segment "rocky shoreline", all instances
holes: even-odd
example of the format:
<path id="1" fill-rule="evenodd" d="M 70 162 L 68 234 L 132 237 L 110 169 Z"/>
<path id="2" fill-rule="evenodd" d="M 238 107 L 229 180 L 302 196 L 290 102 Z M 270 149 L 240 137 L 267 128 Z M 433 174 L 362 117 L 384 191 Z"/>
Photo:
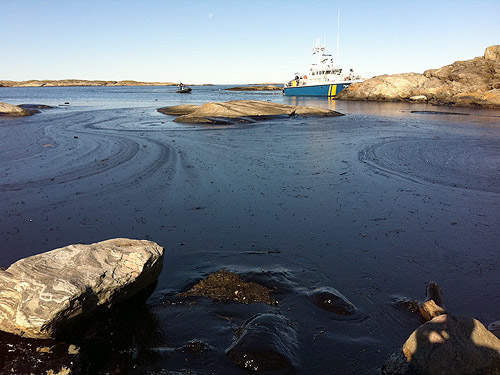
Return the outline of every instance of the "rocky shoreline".
<path id="1" fill-rule="evenodd" d="M 130 80 L 113 81 L 95 80 L 67 79 L 62 80 L 34 80 L 20 81 L 0 80 L 0 87 L 74 87 L 81 86 L 85 87 L 90 86 L 162 86 L 177 86 L 179 83 L 167 82 L 141 82 Z"/>
<path id="2" fill-rule="evenodd" d="M 163 267 L 164 249 L 155 242 L 118 238 L 87 245 L 71 245 L 19 260 L 6 270 L 0 270 L 0 332 L 0 355 L 5 361 L 0 370 L 9 370 L 23 373 L 31 364 L 38 373 L 78 373 L 82 371 L 91 347 L 119 321 L 121 312 L 136 312 L 153 291 Z M 395 351 L 381 368 L 381 374 L 388 375 L 441 373 L 468 374 L 497 374 L 500 368 L 500 342 L 494 329 L 488 330 L 474 318 L 454 315 L 445 309 L 441 289 L 437 283 L 431 282 L 427 286 L 427 299 L 422 302 L 414 301 L 400 302 L 410 311 L 420 315 L 423 322 L 400 348 Z M 277 285 L 269 280 L 271 289 L 252 281 L 244 282 L 237 274 L 222 269 L 201 280 L 189 290 L 167 298 L 164 303 L 180 304 L 188 309 L 201 297 L 224 303 L 254 304 L 265 303 L 272 309 L 265 313 L 258 313 L 248 319 L 234 331 L 233 341 L 224 352 L 234 364 L 247 370 L 258 371 L 297 371 L 298 365 L 297 352 L 299 348 L 297 327 L 280 307 L 281 303 L 273 298 Z M 359 309 L 333 287 L 323 287 L 307 292 L 309 302 L 330 313 L 333 319 L 359 317 Z M 203 341 L 191 341 L 182 349 L 196 352 L 215 349 Z M 104 326 L 95 326 L 96 322 L 105 322 Z M 9 355 L 12 350 L 18 355 Z"/>
<path id="3" fill-rule="evenodd" d="M 336 99 L 345 100 L 376 101 L 402 101 L 440 105 L 468 107 L 500 108 L 500 45 L 487 47 L 483 56 L 463 61 L 457 61 L 452 64 L 436 69 L 426 70 L 423 74 L 415 73 L 408 73 L 376 76 L 361 83 L 352 84 L 336 96 Z"/>
<path id="4" fill-rule="evenodd" d="M 249 86 L 243 86 L 233 87 L 225 89 L 225 90 L 230 91 L 282 91 L 282 87 L 281 87 L 274 85 L 253 85 Z"/>

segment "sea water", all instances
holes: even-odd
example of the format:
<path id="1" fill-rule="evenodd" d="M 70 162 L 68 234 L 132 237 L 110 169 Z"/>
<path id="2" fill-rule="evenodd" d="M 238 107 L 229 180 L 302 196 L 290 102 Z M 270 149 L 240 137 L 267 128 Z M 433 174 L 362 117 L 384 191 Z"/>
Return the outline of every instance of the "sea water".
<path id="1" fill-rule="evenodd" d="M 191 94 L 177 94 L 174 87 L 0 88 L 0 101 L 15 104 L 46 104 L 54 107 L 31 117 L 0 119 L 0 266 L 6 267 L 24 257 L 74 243 L 91 243 L 117 237 L 149 239 L 165 247 L 164 271 L 146 309 L 114 335 L 107 348 L 106 372 L 118 369 L 131 373 L 161 373 L 165 371 L 190 371 L 194 373 L 246 373 L 224 356 L 237 327 L 256 313 L 271 312 L 285 315 L 296 327 L 299 346 L 297 353 L 298 373 L 375 374 L 393 351 L 400 347 L 421 321 L 417 315 L 405 309 L 399 300 L 424 300 L 426 283 L 433 280 L 442 286 L 445 307 L 452 313 L 477 317 L 485 325 L 500 318 L 495 302 L 500 299 L 498 244 L 500 240 L 500 111 L 443 107 L 418 104 L 345 102 L 318 98 L 285 97 L 279 92 L 238 92 L 223 90 L 229 86 L 194 86 Z M 301 117 L 223 126 L 179 124 L 155 109 L 166 106 L 242 99 L 261 100 L 287 104 L 317 106 L 339 111 L 346 116 L 325 118 Z M 226 269 L 275 289 L 278 306 L 225 304 L 203 300 L 189 305 L 171 303 L 171 298 L 211 272 Z M 354 319 L 342 319 L 312 304 L 306 294 L 317 287 L 335 287 L 361 311 Z M 192 354 L 180 349 L 193 340 L 206 343 L 206 350 Z"/>

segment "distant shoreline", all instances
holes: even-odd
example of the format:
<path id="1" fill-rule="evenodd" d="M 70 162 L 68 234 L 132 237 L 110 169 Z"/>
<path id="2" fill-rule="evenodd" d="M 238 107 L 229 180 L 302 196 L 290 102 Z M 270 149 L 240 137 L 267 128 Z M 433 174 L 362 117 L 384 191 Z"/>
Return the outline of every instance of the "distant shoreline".
<path id="1" fill-rule="evenodd" d="M 63 80 L 32 80 L 22 81 L 0 80 L 0 87 L 96 87 L 105 86 L 109 87 L 126 86 L 177 86 L 179 83 L 169 82 L 142 82 L 130 80 L 113 81 L 95 80 L 65 79 Z M 200 85 L 190 85 L 193 86 L 211 86 L 211 84 L 202 84 Z"/>
<path id="2" fill-rule="evenodd" d="M 0 80 L 0 87 L 109 87 L 132 86 L 177 86 L 180 84 L 176 82 L 147 82 L 128 80 L 115 81 L 111 80 L 94 80 L 72 79 L 64 79 L 62 80 L 28 80 L 22 81 L 4 80 Z M 281 90 L 281 85 L 277 84 L 262 83 L 260 84 L 246 84 L 228 89 L 229 90 L 242 91 L 267 90 Z M 189 84 L 188 82 L 187 86 L 214 86 L 217 84 L 204 83 L 206 84 Z M 227 86 L 232 84 L 223 84 Z"/>

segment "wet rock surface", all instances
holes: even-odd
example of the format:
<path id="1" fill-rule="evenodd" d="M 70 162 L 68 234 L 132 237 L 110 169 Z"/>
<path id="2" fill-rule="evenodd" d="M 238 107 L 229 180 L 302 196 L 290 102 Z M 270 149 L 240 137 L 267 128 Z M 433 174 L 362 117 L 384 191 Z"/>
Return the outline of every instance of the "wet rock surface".
<path id="1" fill-rule="evenodd" d="M 27 337 L 38 338 L 50 338 L 69 334 L 80 327 L 83 321 L 95 319 L 95 315 L 148 290 L 154 285 L 162 269 L 163 261 L 163 248 L 153 242 L 127 239 L 114 239 L 87 245 L 71 245 L 19 260 L 5 270 L 0 270 L 0 330 Z"/>
<path id="2" fill-rule="evenodd" d="M 399 350 L 393 354 L 382 368 L 382 374 L 492 374 L 500 374 L 500 341 L 479 322 L 475 318 L 458 316 L 448 314 L 439 316 L 426 323 L 413 332 L 403 346 L 402 351 Z"/>
<path id="3" fill-rule="evenodd" d="M 314 290 L 308 293 L 308 298 L 317 306 L 321 308 L 334 313 L 338 315 L 347 316 L 354 315 L 358 313 L 358 309 L 343 295 L 339 291 L 334 288 L 330 287 L 323 287 Z"/>
<path id="4" fill-rule="evenodd" d="M 26 339 L 6 333 L 0 332 L 0 374 L 31 374 L 35 375 L 60 374 L 81 374 L 83 367 L 83 359 L 80 352 L 80 348 L 76 345 L 50 340 L 42 340 Z"/>
<path id="5" fill-rule="evenodd" d="M 360 83 L 353 84 L 336 96 L 337 99 L 352 100 L 397 101 L 403 101 L 472 107 L 483 107 L 500 108 L 500 45 L 487 47 L 483 57 L 479 57 L 469 60 L 456 62 L 438 69 L 429 69 L 422 74 L 416 73 L 409 73 L 377 76 Z"/>
<path id="6" fill-rule="evenodd" d="M 444 307 L 441 287 L 435 282 L 428 282 L 426 289 L 426 300 L 419 303 L 413 301 L 406 305 L 410 310 L 420 314 L 423 319 L 427 321 L 413 332 L 401 348 L 394 352 L 382 367 L 381 371 L 383 375 L 438 374 L 500 374 L 500 340 L 492 333 L 491 324 L 488 331 L 479 321 L 471 317 L 458 316 L 447 313 Z"/>
<path id="7" fill-rule="evenodd" d="M 204 296 L 215 300 L 227 302 L 231 301 L 248 304 L 261 302 L 271 305 L 278 304 L 275 300 L 270 297 L 270 290 L 254 282 L 243 282 L 239 275 L 223 270 L 211 274 L 206 278 L 200 281 L 186 292 L 178 294 L 181 296 Z"/>
<path id="8" fill-rule="evenodd" d="M 215 103 L 206 103 L 198 107 L 182 105 L 162 108 L 158 109 L 159 112 L 167 114 L 182 114 L 173 121 L 184 123 L 228 124 L 239 122 L 253 122 L 266 120 L 274 118 L 281 118 L 284 116 L 320 116 L 325 117 L 338 116 L 342 116 L 341 113 L 328 109 L 289 105 L 253 100 L 238 100 L 234 101 Z"/>
<path id="9" fill-rule="evenodd" d="M 235 341 L 226 351 L 227 356 L 236 364 L 248 370 L 257 371 L 270 371 L 287 369 L 292 371 L 296 366 L 297 334 L 291 323 L 283 315 L 271 314 L 260 314 L 251 318 L 241 326 L 236 335 Z"/>

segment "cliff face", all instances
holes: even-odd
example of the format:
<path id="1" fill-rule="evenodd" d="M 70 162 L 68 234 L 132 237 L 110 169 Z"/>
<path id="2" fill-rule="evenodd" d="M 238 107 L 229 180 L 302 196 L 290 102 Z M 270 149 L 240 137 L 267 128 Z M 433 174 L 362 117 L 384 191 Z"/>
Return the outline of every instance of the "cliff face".
<path id="1" fill-rule="evenodd" d="M 479 57 L 469 60 L 456 62 L 438 69 L 429 69 L 422 74 L 410 73 L 377 76 L 358 84 L 353 84 L 337 95 L 336 99 L 353 100 L 429 102 L 435 104 L 462 106 L 470 106 L 500 108 L 500 45 L 495 45 L 487 48 L 483 57 Z"/>
<path id="2" fill-rule="evenodd" d="M 40 80 L 18 81 L 10 81 L 6 80 L 0 81 L 0 87 L 58 87 L 81 86 L 176 86 L 178 83 L 168 82 L 139 82 L 130 80 L 116 81 L 103 81 L 99 80 L 93 81 L 89 80 L 67 79 L 65 80 Z"/>

